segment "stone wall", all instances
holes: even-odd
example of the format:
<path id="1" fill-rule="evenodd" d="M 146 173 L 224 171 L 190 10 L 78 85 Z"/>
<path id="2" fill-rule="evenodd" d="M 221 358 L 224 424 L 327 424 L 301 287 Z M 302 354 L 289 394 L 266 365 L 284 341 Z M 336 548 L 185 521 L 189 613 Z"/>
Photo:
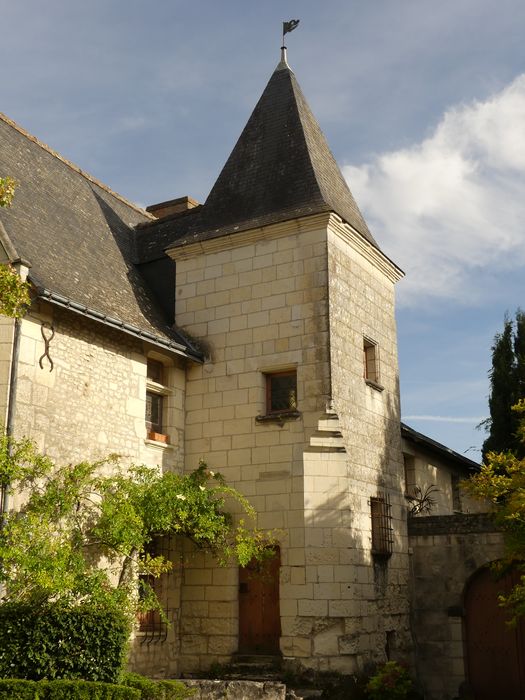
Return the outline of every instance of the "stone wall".
<path id="1" fill-rule="evenodd" d="M 452 457 L 448 460 L 406 439 L 403 442 L 403 451 L 407 458 L 411 459 L 410 467 L 407 471 L 410 483 L 405 485 L 407 494 L 413 495 L 415 486 L 419 487 L 423 493 L 430 487 L 436 488 L 431 495 L 435 503 L 431 510 L 432 515 L 445 515 L 460 512 L 468 513 L 483 512 L 487 510 L 486 504 L 469 496 L 461 486 L 461 481 L 469 477 L 466 467 L 459 467 Z"/>
<path id="2" fill-rule="evenodd" d="M 411 646 L 408 609 L 408 546 L 406 528 L 406 507 L 403 496 L 403 468 L 400 437 L 399 390 L 396 331 L 394 311 L 394 283 L 400 276 L 399 271 L 376 250 L 367 245 L 343 223 L 332 217 L 328 234 L 329 317 L 330 331 L 331 378 L 333 407 L 340 420 L 342 437 L 347 457 L 347 495 L 341 507 L 346 532 L 334 530 L 339 540 L 339 564 L 346 564 L 339 591 L 333 590 L 331 606 L 341 610 L 340 654 L 347 654 L 346 671 L 352 671 L 370 661 L 383 662 L 387 658 L 409 658 Z M 372 555 L 371 510 L 370 498 L 382 494 L 390 501 L 393 550 L 391 557 L 380 559 Z M 364 376 L 364 340 L 375 345 L 376 364 L 374 377 L 367 381 Z M 324 557 L 321 549 L 316 557 Z"/>
<path id="3" fill-rule="evenodd" d="M 270 681 L 263 682 L 251 681 L 198 680 L 183 680 L 184 684 L 193 690 L 195 694 L 191 696 L 196 700 L 285 700 L 286 694 L 286 686 L 282 683 Z"/>
<path id="4" fill-rule="evenodd" d="M 120 456 L 122 464 L 144 464 L 164 470 L 182 470 L 184 454 L 184 370 L 178 360 L 135 339 L 67 311 L 42 304 L 34 306 L 22 322 L 17 378 L 14 432 L 16 437 L 28 437 L 35 441 L 39 449 L 61 465 L 76 461 L 102 459 L 112 453 Z M 132 658 L 135 667 L 153 673 L 177 675 L 178 619 L 180 604 L 180 561 L 178 570 L 163 600 L 172 625 L 169 629 L 169 644 L 163 644 L 139 634 L 135 640 Z M 165 397 L 165 432 L 170 436 L 169 446 L 146 439 L 145 414 L 146 388 L 146 363 L 148 355 L 165 363 L 168 393 Z M 0 375 L 2 381 L 0 403 L 7 394 L 5 380 L 10 364 L 10 323 L 3 322 L 0 326 Z M 46 358 L 42 327 L 45 321 L 54 329 Z M 23 494 L 12 494 L 11 505 L 15 506 L 23 499 Z M 51 332 L 47 329 L 43 332 L 50 338 Z"/>
<path id="5" fill-rule="evenodd" d="M 397 276 L 394 266 L 366 242 L 364 251 L 351 245 L 341 234 L 332 215 L 322 215 L 171 250 L 177 262 L 177 322 L 208 349 L 209 362 L 188 372 L 186 447 L 189 465 L 203 457 L 249 498 L 259 513 L 259 527 L 281 529 L 280 605 L 282 629 L 281 650 L 285 658 L 316 669 L 353 672 L 372 659 L 384 661 L 387 642 L 390 654 L 403 653 L 409 648 L 406 520 L 400 489 L 402 473 L 393 284 Z M 235 569 L 217 570 L 213 561 L 201 556 L 186 568 L 182 588 L 183 607 L 182 668 L 188 672 L 227 660 L 238 646 L 238 574 Z M 297 367 L 299 419 L 282 423 L 256 420 L 265 413 L 265 372 Z M 387 563 L 372 560 L 370 497 L 388 490 L 393 515 L 394 553 Z M 363 379 L 363 333 L 380 343 L 382 390 L 365 383 Z M 325 412 L 332 398 L 341 423 L 336 430 L 337 416 Z"/>
<path id="6" fill-rule="evenodd" d="M 161 356 L 169 367 L 170 394 L 167 398 L 167 427 L 172 445 L 166 448 L 146 442 L 145 415 L 146 371 L 146 355 L 156 352 L 138 340 L 67 311 L 42 304 L 33 307 L 22 323 L 17 379 L 15 434 L 32 438 L 39 448 L 59 463 L 85 459 L 96 460 L 113 453 L 119 454 L 124 463 L 143 463 L 168 469 L 182 468 L 183 458 L 184 372 L 170 356 Z M 41 330 L 43 321 L 51 324 L 55 333 L 49 344 L 49 357 L 44 357 L 45 345 Z"/>
<path id="7" fill-rule="evenodd" d="M 409 520 L 409 540 L 411 551 L 411 585 L 412 623 L 417 662 L 417 673 L 428 700 L 451 700 L 458 696 L 459 685 L 465 680 L 464 643 L 462 618 L 464 589 L 468 579 L 482 566 L 501 557 L 503 552 L 503 538 L 486 515 L 478 514 L 457 515 L 417 518 Z"/>
<path id="8" fill-rule="evenodd" d="M 298 600 L 313 600 L 313 583 L 305 581 L 303 453 L 329 398 L 326 251 L 326 215 L 277 225 L 175 250 L 177 265 L 176 317 L 178 324 L 206 347 L 210 359 L 201 367 L 193 367 L 187 375 L 186 465 L 193 468 L 201 457 L 248 497 L 259 514 L 257 526 L 266 529 L 278 528 L 281 547 L 280 603 L 282 615 L 297 614 Z M 182 591 L 182 669 L 192 672 L 216 662 L 226 663 L 238 647 L 238 572 L 236 568 L 218 569 L 213 559 L 196 555 L 185 569 Z M 296 368 L 299 418 L 282 422 L 255 420 L 265 414 L 265 372 Z"/>

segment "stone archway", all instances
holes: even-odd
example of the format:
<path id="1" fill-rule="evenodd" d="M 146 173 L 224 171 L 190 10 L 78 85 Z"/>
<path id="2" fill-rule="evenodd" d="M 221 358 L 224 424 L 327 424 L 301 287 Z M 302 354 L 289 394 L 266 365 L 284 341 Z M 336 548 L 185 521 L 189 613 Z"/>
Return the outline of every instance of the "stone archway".
<path id="1" fill-rule="evenodd" d="M 510 627 L 507 623 L 507 615 L 498 602 L 498 595 L 508 592 L 518 579 L 517 573 L 511 573 L 497 580 L 490 568 L 484 567 L 475 573 L 466 586 L 465 595 L 465 649 L 468 680 L 476 700 L 493 700 L 498 697 L 507 700 L 522 700 L 525 696 L 525 620 L 515 627 Z"/>

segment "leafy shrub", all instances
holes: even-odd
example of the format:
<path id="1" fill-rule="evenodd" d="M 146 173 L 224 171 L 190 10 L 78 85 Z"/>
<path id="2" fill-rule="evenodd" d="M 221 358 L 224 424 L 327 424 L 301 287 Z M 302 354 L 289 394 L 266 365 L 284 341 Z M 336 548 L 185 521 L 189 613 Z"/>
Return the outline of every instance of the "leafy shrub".
<path id="1" fill-rule="evenodd" d="M 73 607 L 62 604 L 33 605 L 17 603 L 5 603 L 0 606 L 0 678 L 15 678 L 33 680 L 50 679 L 79 679 L 112 683 L 116 682 L 123 665 L 129 634 L 129 624 L 127 618 L 115 610 L 99 610 L 89 606 L 79 606 Z"/>
<path id="2" fill-rule="evenodd" d="M 368 696 L 371 700 L 408 700 L 412 691 L 412 683 L 407 669 L 403 666 L 393 661 L 389 661 L 379 668 L 377 672 L 371 677 L 366 687 L 367 688 Z"/>
<path id="3" fill-rule="evenodd" d="M 183 700 L 192 696 L 197 690 L 187 688 L 184 684 L 179 681 L 173 680 L 153 680 L 138 674 L 132 673 L 124 673 L 122 679 L 122 683 L 127 686 L 134 688 L 140 691 L 141 700 Z"/>
<path id="4" fill-rule="evenodd" d="M 79 680 L 73 681 L 64 680 L 44 681 L 35 681 L 15 679 L 2 679 L 0 683 L 0 700 L 140 700 L 141 696 L 139 691 L 122 685 L 117 685 L 98 682 L 92 682 Z"/>

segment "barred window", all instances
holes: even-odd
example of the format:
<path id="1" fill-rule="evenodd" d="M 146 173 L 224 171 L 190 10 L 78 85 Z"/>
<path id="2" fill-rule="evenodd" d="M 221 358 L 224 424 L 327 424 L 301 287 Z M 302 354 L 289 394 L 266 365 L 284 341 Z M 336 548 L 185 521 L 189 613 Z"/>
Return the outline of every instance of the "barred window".
<path id="1" fill-rule="evenodd" d="M 391 523 L 392 520 L 390 500 L 386 494 L 378 494 L 378 496 L 370 498 L 372 534 L 372 554 L 379 557 L 387 557 L 391 556 L 393 549 L 393 531 Z"/>
<path id="2" fill-rule="evenodd" d="M 168 620 L 172 613 L 168 606 L 169 590 L 173 583 L 171 570 L 156 577 L 145 573 L 139 576 L 139 598 L 144 599 L 154 594 L 158 601 L 160 608 L 144 611 L 137 614 L 138 629 L 141 643 L 161 642 L 166 640 L 168 628 L 167 618 Z M 172 548 L 172 539 L 169 535 L 155 538 L 148 546 L 146 551 L 149 556 L 153 557 L 162 556 L 169 560 Z"/>
<path id="3" fill-rule="evenodd" d="M 295 369 L 287 371 L 266 374 L 266 411 L 267 415 L 297 411 L 297 374 Z"/>

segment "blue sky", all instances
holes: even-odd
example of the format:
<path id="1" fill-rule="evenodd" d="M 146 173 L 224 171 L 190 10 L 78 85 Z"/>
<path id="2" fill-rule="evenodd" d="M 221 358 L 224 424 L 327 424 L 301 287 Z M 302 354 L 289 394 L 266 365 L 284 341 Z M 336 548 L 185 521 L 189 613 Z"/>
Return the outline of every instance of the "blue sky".
<path id="1" fill-rule="evenodd" d="M 131 200 L 145 205 L 187 194 L 203 201 L 279 59 L 281 20 L 300 18 L 300 27 L 287 37 L 290 63 L 375 236 L 386 253 L 408 274 L 398 287 L 398 326 L 403 417 L 411 426 L 475 459 L 484 436 L 474 426 L 486 415 L 491 343 L 506 313 L 524 305 L 525 227 L 525 92 L 524 55 L 525 3 L 521 0 L 373 0 L 367 2 L 267 0 L 263 3 L 161 0 L 94 0 L 0 1 L 0 64 L 3 69 L 1 110 L 66 157 Z"/>

